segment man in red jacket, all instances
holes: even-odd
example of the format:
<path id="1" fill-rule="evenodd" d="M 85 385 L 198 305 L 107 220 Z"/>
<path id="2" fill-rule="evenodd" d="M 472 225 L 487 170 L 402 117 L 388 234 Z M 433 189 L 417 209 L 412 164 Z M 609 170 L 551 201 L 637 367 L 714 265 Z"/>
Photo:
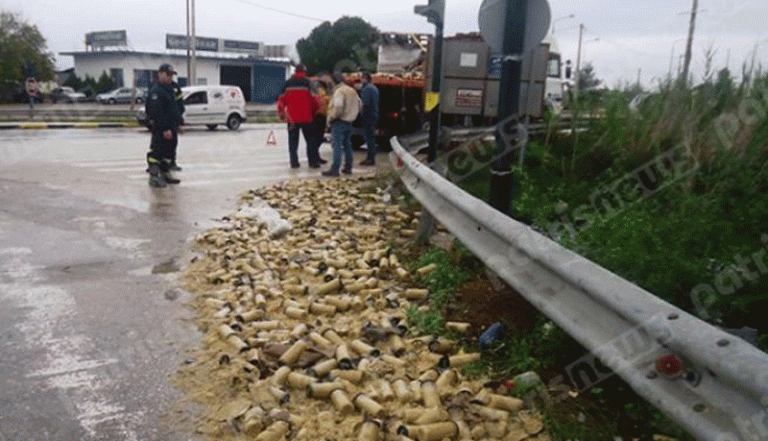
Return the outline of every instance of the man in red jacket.
<path id="1" fill-rule="evenodd" d="M 280 119 L 288 123 L 288 137 L 290 164 L 292 168 L 300 168 L 298 156 L 299 130 L 303 132 L 305 142 L 307 146 L 307 156 L 310 168 L 319 168 L 321 161 L 317 148 L 313 145 L 317 137 L 312 133 L 313 127 L 313 121 L 319 109 L 317 98 L 311 94 L 311 85 L 306 73 L 306 68 L 302 63 L 295 67 L 295 73 L 285 84 L 282 95 L 277 100 L 277 112 Z"/>

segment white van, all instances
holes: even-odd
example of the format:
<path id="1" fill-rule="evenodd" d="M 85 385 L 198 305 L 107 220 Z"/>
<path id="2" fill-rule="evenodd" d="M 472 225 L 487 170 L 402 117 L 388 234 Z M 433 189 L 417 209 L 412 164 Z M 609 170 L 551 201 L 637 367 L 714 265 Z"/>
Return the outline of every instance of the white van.
<path id="1" fill-rule="evenodd" d="M 232 130 L 238 129 L 241 123 L 246 119 L 244 95 L 238 86 L 191 86 L 181 88 L 185 109 L 183 116 L 184 125 L 205 125 L 211 130 L 215 130 L 217 126 L 221 124 Z M 142 109 L 137 113 L 137 118 L 142 125 L 147 125 L 146 110 Z"/>

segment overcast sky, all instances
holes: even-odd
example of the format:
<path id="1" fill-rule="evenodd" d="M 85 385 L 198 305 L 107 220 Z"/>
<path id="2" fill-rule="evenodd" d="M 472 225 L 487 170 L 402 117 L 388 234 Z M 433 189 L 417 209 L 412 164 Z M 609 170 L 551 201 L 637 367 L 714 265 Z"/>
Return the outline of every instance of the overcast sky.
<path id="1" fill-rule="evenodd" d="M 565 59 L 577 60 L 578 24 L 585 25 L 582 61 L 593 63 L 598 77 L 610 86 L 637 80 L 639 70 L 644 85 L 651 85 L 679 66 L 679 57 L 684 53 L 692 0 L 550 0 L 556 40 Z M 358 0 L 196 0 L 197 35 L 201 36 L 263 42 L 267 44 L 294 44 L 321 22 L 313 19 L 334 21 L 344 15 L 359 16 L 383 31 L 405 31 L 431 33 L 435 30 L 424 18 L 413 13 L 414 1 L 426 4 L 427 0 L 390 0 L 380 1 Z M 59 56 L 59 51 L 84 51 L 84 35 L 90 31 L 126 30 L 130 47 L 137 49 L 164 52 L 166 33 L 186 34 L 185 0 L 68 0 L 0 0 L 0 8 L 21 13 L 25 19 L 37 25 L 47 40 L 49 48 L 56 56 L 58 68 L 71 67 L 72 57 Z M 711 46 L 716 52 L 713 60 L 715 69 L 724 68 L 729 56 L 731 72 L 740 73 L 742 62 L 751 60 L 756 47 L 757 61 L 768 67 L 768 2 L 764 0 L 700 0 L 692 67 L 696 80 L 700 80 L 705 68 L 705 49 Z M 478 14 L 482 0 L 446 0 L 445 35 L 478 30 Z M 259 7 L 264 6 L 308 17 L 304 18 Z M 563 18 L 573 14 L 576 18 Z"/>

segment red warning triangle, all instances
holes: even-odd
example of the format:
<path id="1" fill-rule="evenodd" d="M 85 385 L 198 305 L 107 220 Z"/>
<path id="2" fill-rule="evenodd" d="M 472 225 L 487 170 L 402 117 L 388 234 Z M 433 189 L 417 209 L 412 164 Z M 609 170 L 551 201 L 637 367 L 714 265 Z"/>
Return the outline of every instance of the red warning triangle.
<path id="1" fill-rule="evenodd" d="M 273 130 L 271 130 L 268 136 L 267 143 L 267 145 L 276 145 L 276 138 Z"/>

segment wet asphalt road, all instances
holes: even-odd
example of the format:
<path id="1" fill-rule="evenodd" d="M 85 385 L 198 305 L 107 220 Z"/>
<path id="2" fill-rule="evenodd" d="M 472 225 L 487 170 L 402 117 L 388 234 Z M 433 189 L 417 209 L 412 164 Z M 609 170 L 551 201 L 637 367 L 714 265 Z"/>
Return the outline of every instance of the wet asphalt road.
<path id="1" fill-rule="evenodd" d="M 181 440 L 196 439 L 188 427 L 177 423 L 184 414 L 175 413 L 180 399 L 167 381 L 198 337 L 183 305 L 190 295 L 175 289 L 179 271 L 191 258 L 188 239 L 234 209 L 238 193 L 281 180 L 319 176 L 319 171 L 307 169 L 303 143 L 300 147 L 301 169 L 289 170 L 284 124 L 246 125 L 238 131 L 190 129 L 180 137 L 178 161 L 183 168 L 180 185 L 161 189 L 148 188 L 144 160 L 150 136 L 144 129 L 54 130 L 0 130 L 0 366 L 0 441 Z M 330 160 L 330 146 L 324 143 L 320 154 Z M 271 129 L 278 144 L 267 144 Z"/>

